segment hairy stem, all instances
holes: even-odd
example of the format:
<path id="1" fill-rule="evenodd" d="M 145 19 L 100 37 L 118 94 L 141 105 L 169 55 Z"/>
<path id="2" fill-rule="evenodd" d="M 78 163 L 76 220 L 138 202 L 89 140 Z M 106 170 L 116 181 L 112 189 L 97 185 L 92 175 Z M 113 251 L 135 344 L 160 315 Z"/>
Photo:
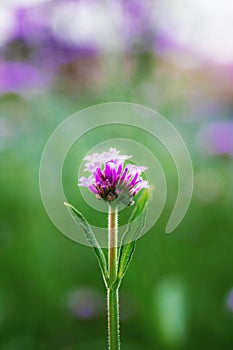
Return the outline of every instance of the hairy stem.
<path id="1" fill-rule="evenodd" d="M 108 228 L 108 261 L 109 281 L 109 285 L 107 289 L 107 300 L 108 322 L 108 336 L 109 350 L 120 350 L 120 342 L 119 319 L 119 298 L 118 287 L 115 282 L 117 277 L 117 251 L 118 229 L 118 215 L 117 208 L 114 208 L 109 205 Z"/>

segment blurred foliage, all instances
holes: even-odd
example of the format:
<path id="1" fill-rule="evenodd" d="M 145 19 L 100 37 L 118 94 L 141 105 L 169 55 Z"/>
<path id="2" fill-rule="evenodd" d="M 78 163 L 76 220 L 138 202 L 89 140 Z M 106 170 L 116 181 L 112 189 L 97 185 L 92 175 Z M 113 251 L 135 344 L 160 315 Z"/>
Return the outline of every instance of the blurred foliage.
<path id="1" fill-rule="evenodd" d="M 174 201 L 177 187 L 174 164 L 161 146 L 155 146 L 161 164 L 167 168 L 168 191 L 171 195 L 160 220 L 138 243 L 134 258 L 121 287 L 121 311 L 122 349 L 147 350 L 193 349 L 230 350 L 233 345 L 233 306 L 227 298 L 233 287 L 233 238 L 232 233 L 233 221 L 232 210 L 233 206 L 232 153 L 218 154 L 207 152 L 200 142 L 200 131 L 214 120 L 232 122 L 232 87 L 222 67 L 212 67 L 205 63 L 198 66 L 189 65 L 189 55 L 178 63 L 156 53 L 142 50 L 143 52 L 76 57 L 72 62 L 61 64 L 55 74 L 53 82 L 45 88 L 32 91 L 2 93 L 0 97 L 0 146 L 1 166 L 0 179 L 1 193 L 0 210 L 0 350 L 71 350 L 102 349 L 106 347 L 105 291 L 96 259 L 91 249 L 75 243 L 59 233 L 50 221 L 41 203 L 38 176 L 41 155 L 48 138 L 55 128 L 70 115 L 83 108 L 94 104 L 112 101 L 136 102 L 156 109 L 170 120 L 182 134 L 191 153 L 195 175 L 195 187 L 192 201 L 188 212 L 180 226 L 169 236 L 163 232 Z M 75 203 L 79 203 L 77 184 L 77 169 L 72 168 L 73 155 L 68 159 L 64 179 L 66 193 Z M 100 306 L 98 310 L 90 308 L 88 316 L 83 316 L 79 307 L 94 304 L 85 299 L 86 293 L 74 303 L 74 309 L 70 308 L 69 294 L 86 288 L 90 289 Z M 81 139 L 83 150 L 93 147 L 93 136 Z M 96 224 L 102 226 L 103 214 L 95 218 Z M 18 52 L 17 45 L 11 44 L 11 52 Z M 144 142 L 151 144 L 150 137 L 145 135 Z M 116 132 L 108 130 L 109 137 L 114 137 Z M 137 137 L 137 130 L 133 130 L 131 137 Z M 103 140 L 101 132 L 96 142 Z"/>

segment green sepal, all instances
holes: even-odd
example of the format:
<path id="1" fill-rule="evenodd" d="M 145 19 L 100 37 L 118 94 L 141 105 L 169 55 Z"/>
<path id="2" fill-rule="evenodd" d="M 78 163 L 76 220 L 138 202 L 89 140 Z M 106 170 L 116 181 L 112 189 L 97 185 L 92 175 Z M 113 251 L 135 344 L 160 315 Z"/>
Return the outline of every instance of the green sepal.
<path id="1" fill-rule="evenodd" d="M 148 190 L 144 190 L 140 197 L 138 199 L 136 205 L 135 203 L 135 208 L 131 215 L 125 232 L 122 238 L 119 250 L 118 263 L 118 273 L 117 278 L 119 285 L 127 270 L 131 260 L 136 247 L 136 240 L 140 235 L 144 227 L 146 214 L 147 209 L 146 209 L 148 197 Z M 130 243 L 124 243 L 128 241 Z"/>
<path id="2" fill-rule="evenodd" d="M 72 205 L 66 202 L 64 202 L 64 204 L 68 209 L 70 213 L 74 219 L 81 227 L 83 229 L 84 235 L 86 239 L 90 244 L 93 248 L 98 260 L 103 277 L 106 287 L 108 284 L 108 278 L 109 280 L 108 274 L 108 270 L 107 265 L 106 258 L 91 228 L 91 227 L 81 212 L 80 212 Z"/>

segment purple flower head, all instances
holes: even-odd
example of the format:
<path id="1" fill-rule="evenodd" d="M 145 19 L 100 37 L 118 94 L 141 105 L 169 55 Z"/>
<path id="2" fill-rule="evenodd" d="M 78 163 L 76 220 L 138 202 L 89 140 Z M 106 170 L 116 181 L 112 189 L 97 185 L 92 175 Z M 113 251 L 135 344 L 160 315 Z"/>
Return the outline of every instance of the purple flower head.
<path id="1" fill-rule="evenodd" d="M 85 157 L 85 171 L 89 171 L 91 174 L 88 178 L 84 177 L 80 177 L 78 185 L 86 187 L 95 194 L 97 199 L 103 200 L 108 202 L 121 203 L 128 205 L 133 205 L 133 197 L 143 188 L 148 188 L 149 186 L 147 181 L 140 176 L 147 168 L 143 166 L 137 166 L 133 164 L 127 164 L 124 167 L 124 161 L 132 157 L 131 156 L 121 155 L 119 150 L 115 148 L 110 148 L 108 152 L 96 153 Z"/>

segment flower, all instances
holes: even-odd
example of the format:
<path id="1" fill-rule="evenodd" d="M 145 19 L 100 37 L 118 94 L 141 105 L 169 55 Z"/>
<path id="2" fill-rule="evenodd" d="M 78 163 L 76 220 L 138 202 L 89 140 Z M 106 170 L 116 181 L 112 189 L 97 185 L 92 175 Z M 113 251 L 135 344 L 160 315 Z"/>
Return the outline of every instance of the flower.
<path id="1" fill-rule="evenodd" d="M 119 151 L 115 148 L 110 147 L 109 152 L 103 152 L 99 154 L 100 153 L 94 153 L 88 156 L 84 157 L 84 160 L 88 160 L 87 161 L 85 164 L 85 171 L 89 171 L 91 172 L 95 170 L 99 167 L 105 163 L 110 161 L 116 164 L 120 162 L 121 161 L 131 158 L 131 156 L 123 155 L 119 155 L 120 151 Z"/>
<path id="2" fill-rule="evenodd" d="M 108 202 L 123 203 L 126 205 L 131 205 L 134 203 L 132 198 L 143 188 L 148 188 L 149 186 L 147 181 L 140 176 L 147 168 L 143 166 L 139 166 L 132 164 L 127 164 L 124 167 L 124 161 L 132 157 L 127 155 L 121 155 L 119 150 L 111 147 L 108 152 L 96 153 L 84 157 L 85 162 L 85 171 L 89 171 L 92 174 L 88 177 L 80 177 L 78 186 L 86 187 L 95 194 L 97 199 L 103 200 Z"/>

